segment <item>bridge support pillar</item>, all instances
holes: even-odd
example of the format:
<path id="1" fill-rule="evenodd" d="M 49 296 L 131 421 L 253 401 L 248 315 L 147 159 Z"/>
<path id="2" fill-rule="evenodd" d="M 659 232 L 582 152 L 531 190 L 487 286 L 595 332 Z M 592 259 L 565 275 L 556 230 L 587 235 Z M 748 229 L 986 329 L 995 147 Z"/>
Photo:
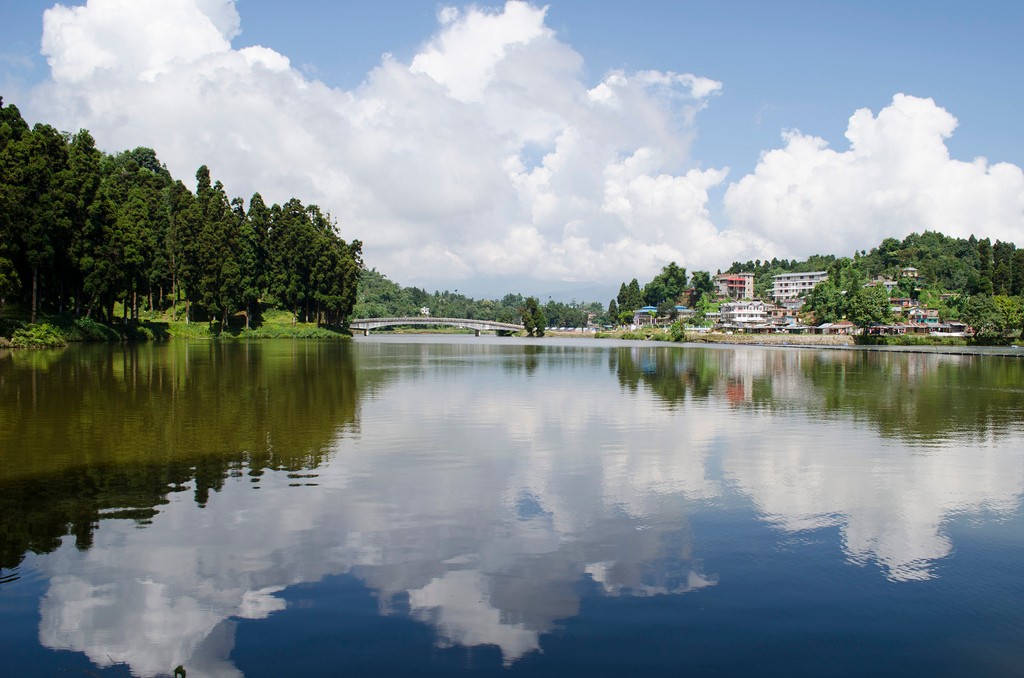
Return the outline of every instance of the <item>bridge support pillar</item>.
<path id="1" fill-rule="evenodd" d="M 363 330 L 363 334 L 364 336 L 368 336 L 370 335 L 370 331 L 369 328 L 367 328 Z"/>
<path id="2" fill-rule="evenodd" d="M 477 329 L 475 329 L 475 336 L 478 337 L 480 336 L 481 332 L 481 330 Z"/>

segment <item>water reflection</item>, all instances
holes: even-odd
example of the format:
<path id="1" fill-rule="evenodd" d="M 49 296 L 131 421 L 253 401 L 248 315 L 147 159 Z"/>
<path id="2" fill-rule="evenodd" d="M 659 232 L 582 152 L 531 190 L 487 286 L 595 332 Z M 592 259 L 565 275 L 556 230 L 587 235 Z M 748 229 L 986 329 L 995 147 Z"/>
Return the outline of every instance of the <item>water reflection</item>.
<path id="1" fill-rule="evenodd" d="M 669 352 L 646 349 L 620 350 L 617 374 L 625 384 L 643 383 L 669 406 L 711 400 L 733 412 L 734 429 L 720 424 L 723 480 L 753 500 L 761 518 L 789 534 L 829 527 L 840 527 L 842 546 L 851 563 L 877 563 L 888 578 L 899 582 L 933 577 L 935 563 L 953 551 L 943 524 L 963 512 L 1007 516 L 1019 509 L 1024 483 L 1024 459 L 1020 451 L 1024 406 L 1024 360 L 1010 358 L 874 352 L 743 348 Z M 703 412 L 701 427 L 717 425 Z"/>
<path id="2" fill-rule="evenodd" d="M 730 586 L 706 560 L 705 536 L 691 525 L 726 506 L 750 505 L 760 520 L 784 535 L 837 527 L 836 554 L 896 581 L 927 580 L 953 548 L 944 525 L 961 514 L 1010 515 L 1019 510 L 1024 482 L 1019 361 L 765 349 L 593 348 L 554 345 L 392 343 L 377 340 L 342 348 L 264 349 L 257 355 L 214 346 L 161 362 L 112 352 L 94 365 L 53 364 L 25 379 L 3 372 L 3 387 L 17 407 L 0 409 L 5 440 L 28 441 L 54 425 L 92 447 L 61 446 L 46 460 L 5 453 L 2 482 L 5 563 L 17 562 L 26 550 L 51 553 L 37 562 L 50 584 L 41 604 L 40 641 L 49 648 L 83 651 L 99 666 L 126 661 L 138 675 L 155 675 L 183 663 L 191 675 L 240 676 L 231 659 L 236 619 L 262 619 L 286 608 L 280 591 L 332 575 L 355 576 L 376 593 L 382 615 L 409 615 L 433 628 L 438 645 L 498 646 L 507 665 L 541 648 L 541 638 L 580 612 L 582 583 L 605 596 L 699 595 L 710 587 Z M 111 387 L 100 404 L 96 380 Z M 119 444 L 98 433 L 118 431 Z"/>
<path id="3" fill-rule="evenodd" d="M 147 525 L 172 494 L 187 489 L 201 506 L 231 477 L 245 472 L 255 488 L 266 469 L 297 471 L 318 467 L 329 453 L 334 438 L 355 427 L 356 387 L 350 354 L 343 345 L 286 343 L 243 345 L 180 342 L 173 346 L 91 346 L 69 351 L 5 352 L 0 358 L 0 529 L 5 536 L 0 545 L 0 567 L 13 568 L 27 551 L 43 553 L 56 549 L 64 535 L 71 534 L 80 550 L 92 546 L 93 533 L 102 518 L 130 518 Z"/>

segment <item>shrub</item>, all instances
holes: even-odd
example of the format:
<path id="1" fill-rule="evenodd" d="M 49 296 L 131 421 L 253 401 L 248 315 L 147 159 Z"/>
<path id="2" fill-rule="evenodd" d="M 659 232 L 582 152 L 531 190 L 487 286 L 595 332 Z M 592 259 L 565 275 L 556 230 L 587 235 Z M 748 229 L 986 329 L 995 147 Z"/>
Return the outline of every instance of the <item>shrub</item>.
<path id="1" fill-rule="evenodd" d="M 68 341 L 115 341 L 120 338 L 115 330 L 88 317 L 83 317 L 75 320 L 68 332 Z"/>
<path id="2" fill-rule="evenodd" d="M 61 347 L 67 344 L 66 338 L 58 329 L 46 323 L 28 325 L 15 330 L 11 338 L 11 345 L 15 347 Z"/>

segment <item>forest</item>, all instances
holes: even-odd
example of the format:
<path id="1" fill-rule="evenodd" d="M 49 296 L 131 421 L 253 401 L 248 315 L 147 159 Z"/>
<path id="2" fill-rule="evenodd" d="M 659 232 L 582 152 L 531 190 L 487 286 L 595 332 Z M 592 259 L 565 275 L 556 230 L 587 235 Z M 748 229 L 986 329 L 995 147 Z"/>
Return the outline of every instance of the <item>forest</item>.
<path id="1" fill-rule="evenodd" d="M 241 197 L 231 198 L 205 165 L 197 169 L 195 192 L 171 175 L 151 148 L 139 148 L 113 155 L 100 152 L 87 129 L 69 135 L 42 123 L 29 127 L 16 107 L 0 100 L 0 311 L 13 300 L 27 310 L 29 323 L 35 323 L 41 309 L 105 323 L 138 323 L 141 312 L 161 312 L 186 321 L 243 322 L 247 328 L 260 322 L 261 308 L 274 307 L 289 310 L 295 320 L 343 327 L 354 307 L 362 261 L 360 240 L 345 241 L 338 235 L 336 223 L 316 205 L 305 205 L 297 198 L 268 206 L 258 192 L 246 204 Z"/>

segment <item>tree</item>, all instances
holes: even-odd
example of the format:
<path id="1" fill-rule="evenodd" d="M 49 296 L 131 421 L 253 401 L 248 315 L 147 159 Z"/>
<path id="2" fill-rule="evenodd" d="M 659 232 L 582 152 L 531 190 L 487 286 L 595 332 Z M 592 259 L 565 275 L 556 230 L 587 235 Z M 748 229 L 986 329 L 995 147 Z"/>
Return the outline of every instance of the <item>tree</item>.
<path id="1" fill-rule="evenodd" d="M 204 179 L 200 180 L 197 192 L 197 205 L 201 220 L 200 237 L 198 294 L 200 302 L 211 318 L 219 315 L 222 326 L 226 326 L 228 317 L 243 305 L 241 287 L 242 272 L 237 256 L 244 242 L 240 232 L 245 219 L 234 213 L 220 180 L 210 188 L 208 170 Z"/>
<path id="2" fill-rule="evenodd" d="M 978 281 L 976 287 L 971 293 L 987 295 L 992 295 L 994 291 L 993 276 L 993 270 L 992 247 L 989 239 L 985 238 L 977 241 L 977 254 L 979 261 L 978 272 Z"/>
<path id="3" fill-rule="evenodd" d="M 31 283 L 31 323 L 35 323 L 39 304 L 41 278 L 51 272 L 57 250 L 62 247 L 70 229 L 70 222 L 64 200 L 65 195 L 61 188 L 67 166 L 67 146 L 65 137 L 48 125 L 38 124 L 28 133 L 24 134 L 15 142 L 9 143 L 4 153 L 9 155 L 4 164 L 10 171 L 7 179 L 12 180 L 13 200 L 8 205 L 12 210 L 13 231 L 20 236 L 20 248 Z"/>
<path id="4" fill-rule="evenodd" d="M 1013 254 L 1012 263 L 1012 281 L 1011 294 L 1018 296 L 1024 296 L 1024 248 L 1016 250 Z"/>
<path id="5" fill-rule="evenodd" d="M 680 267 L 673 261 L 666 265 L 658 275 L 644 287 L 644 300 L 648 305 L 657 306 L 666 301 L 671 302 L 673 308 L 687 287 L 687 276 L 686 269 Z"/>
<path id="6" fill-rule="evenodd" d="M 867 327 L 874 324 L 879 324 L 891 321 L 892 317 L 891 303 L 884 287 L 880 286 L 873 286 L 869 287 L 860 287 L 849 297 L 847 311 L 848 319 L 859 327 Z"/>
<path id="7" fill-rule="evenodd" d="M 543 312 L 536 297 L 530 297 L 527 298 L 520 310 L 521 320 L 528 335 L 534 335 L 539 337 L 544 335 L 547 322 Z"/>
<path id="8" fill-rule="evenodd" d="M 607 311 L 607 316 L 609 323 L 614 324 L 618 324 L 619 309 L 617 304 L 616 299 L 611 299 L 609 303 Z"/>
<path id="9" fill-rule="evenodd" d="M 74 293 L 76 312 L 80 314 L 84 295 L 85 272 L 95 263 L 95 251 L 101 229 L 100 219 L 102 215 L 99 202 L 103 178 L 102 165 L 103 154 L 95 147 L 94 139 L 88 131 L 83 129 L 73 138 L 69 148 L 69 175 L 71 235 L 68 249 L 64 254 L 67 260 L 66 278 Z"/>
<path id="10" fill-rule="evenodd" d="M 14 147 L 29 129 L 16 106 L 4 106 L 0 96 L 0 310 L 7 296 L 21 290 L 21 281 L 16 268 L 17 247 L 16 236 L 20 223 L 15 218 L 19 206 L 20 192 L 17 185 L 21 172 L 20 155 Z"/>
<path id="11" fill-rule="evenodd" d="M 657 317 L 667 317 L 669 320 L 674 321 L 678 315 L 675 302 L 667 299 L 665 299 L 657 305 Z"/>
<path id="12" fill-rule="evenodd" d="M 643 307 L 643 296 L 638 281 L 635 277 L 629 284 L 622 283 L 620 287 L 619 293 L 616 299 L 620 314 L 628 311 L 631 315 L 634 310 Z"/>
<path id="13" fill-rule="evenodd" d="M 270 291 L 278 303 L 292 310 L 294 320 L 298 321 L 300 310 L 305 310 L 304 318 L 308 319 L 309 304 L 311 300 L 310 279 L 312 254 L 311 250 L 315 240 L 314 230 L 306 209 L 298 199 L 292 198 L 280 208 L 272 211 L 272 226 L 269 234 L 270 274 Z"/>
<path id="14" fill-rule="evenodd" d="M 695 271 L 691 280 L 691 285 L 695 290 L 698 300 L 705 295 L 714 295 L 715 291 L 715 284 L 709 272 L 705 271 Z"/>
<path id="15" fill-rule="evenodd" d="M 691 324 L 698 325 L 706 321 L 712 302 L 712 295 L 709 293 L 704 293 L 697 301 L 694 306 L 694 314 L 690 317 L 689 321 Z"/>
<path id="16" fill-rule="evenodd" d="M 813 313 L 819 323 L 834 323 L 841 319 L 847 312 L 847 303 L 846 296 L 830 278 L 819 283 L 806 295 L 803 310 Z"/>
<path id="17" fill-rule="evenodd" d="M 992 341 L 1003 337 L 1007 330 L 1007 318 L 990 295 L 973 295 L 965 300 L 961 312 L 961 319 L 973 329 L 976 338 L 985 341 Z"/>

